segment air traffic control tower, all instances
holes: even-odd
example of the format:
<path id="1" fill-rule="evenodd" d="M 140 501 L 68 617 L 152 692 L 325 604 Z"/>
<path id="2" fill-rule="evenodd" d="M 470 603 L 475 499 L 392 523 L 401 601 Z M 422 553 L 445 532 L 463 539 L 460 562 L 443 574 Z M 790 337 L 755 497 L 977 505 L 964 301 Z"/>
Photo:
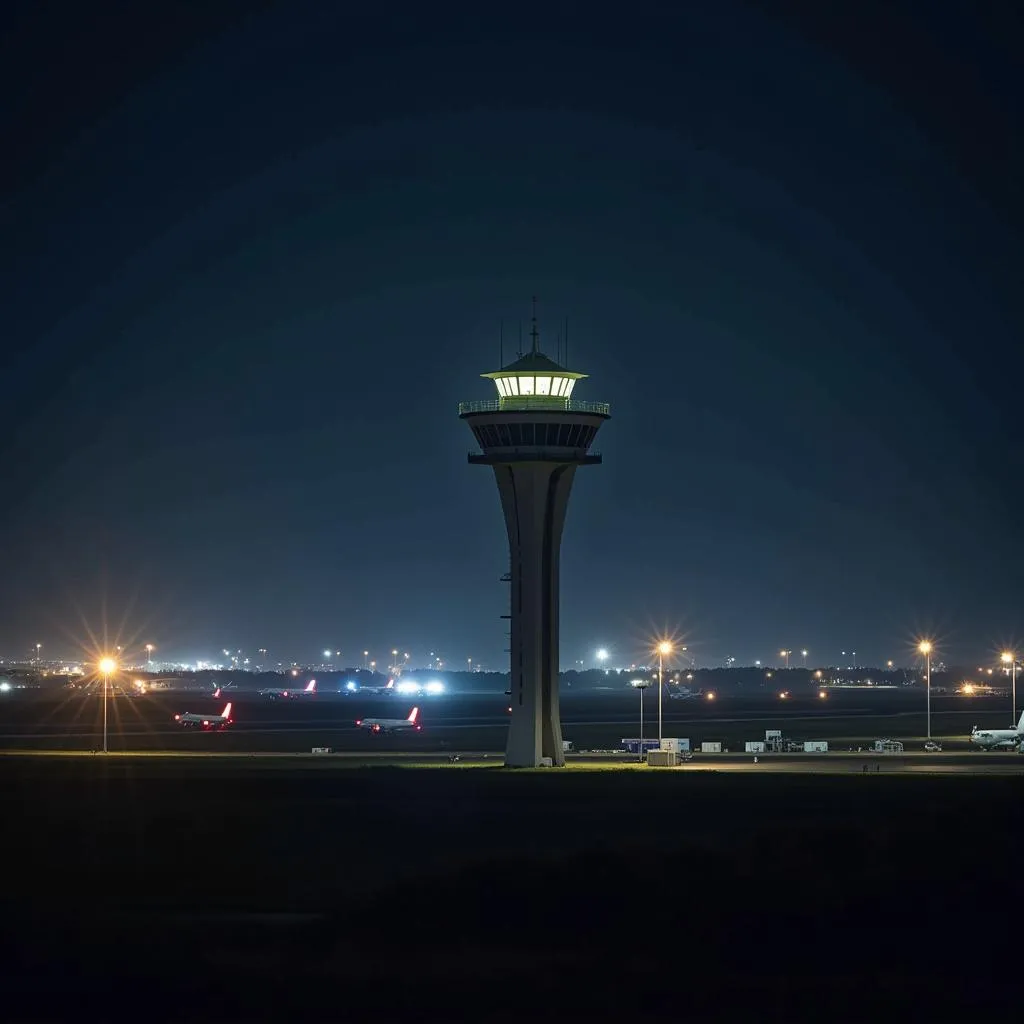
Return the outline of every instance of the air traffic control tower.
<path id="1" fill-rule="evenodd" d="M 497 371 L 481 374 L 494 382 L 499 396 L 495 400 L 460 403 L 459 416 L 469 424 L 482 452 L 469 454 L 470 464 L 493 466 L 507 528 L 511 567 L 511 716 L 505 763 L 509 767 L 537 767 L 548 757 L 553 765 L 564 765 L 558 695 L 560 545 L 570 491 L 577 466 L 601 464 L 601 455 L 589 453 L 598 429 L 609 416 L 609 404 L 579 401 L 571 397 L 576 383 L 587 375 L 566 369 L 540 352 L 534 315 L 531 351 Z"/>

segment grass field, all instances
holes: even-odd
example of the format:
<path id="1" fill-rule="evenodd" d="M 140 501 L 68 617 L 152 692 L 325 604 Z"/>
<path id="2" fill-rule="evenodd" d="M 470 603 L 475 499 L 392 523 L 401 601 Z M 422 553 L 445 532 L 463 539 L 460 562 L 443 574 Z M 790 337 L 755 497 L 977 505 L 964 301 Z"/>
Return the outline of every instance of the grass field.
<path id="1" fill-rule="evenodd" d="M 266 759 L 259 771 L 231 770 L 238 758 L 46 758 L 0 760 L 4 822 L 4 920 L 16 943 L 8 955 L 7 1006 L 30 1007 L 56 975 L 81 1006 L 110 992 L 174 993 L 171 1008 L 201 1020 L 258 1014 L 271 1008 L 287 1020 L 335 1006 L 332 1019 L 353 1009 L 353 992 L 384 990 L 383 1018 L 445 1012 L 445 1019 L 505 1019 L 541 990 L 581 1012 L 627 1004 L 624 986 L 678 1006 L 741 1014 L 748 999 L 852 999 L 870 972 L 875 995 L 909 979 L 935 992 L 963 979 L 964 925 L 983 908 L 1011 904 L 1019 886 L 1020 783 L 1006 778 L 756 776 L 700 773 L 439 771 L 355 767 L 334 772 L 296 772 L 291 759 Z M 1013 945 L 1002 946 L 1012 915 L 987 920 L 982 935 L 969 930 L 974 955 L 966 991 L 995 991 Z M 131 1004 L 148 1019 L 169 1008 L 154 994 L 155 1004 Z"/>
<path id="2" fill-rule="evenodd" d="M 237 731 L 185 734 L 168 725 L 173 713 L 195 705 L 196 695 L 112 702 L 111 749 L 143 748 L 147 754 L 82 755 L 97 746 L 100 705 L 96 699 L 1 704 L 0 809 L 4 820 L 1 913 L 7 931 L 5 1006 L 15 1020 L 124 1004 L 132 1019 L 334 1019 L 371 1013 L 382 1019 L 522 1019 L 524 1014 L 619 1015 L 659 1009 L 729 1020 L 766 1008 L 846 1020 L 862 999 L 861 1020 L 883 1007 L 916 1018 L 930 1004 L 971 1014 L 1005 1011 L 1011 969 L 1018 969 L 1015 916 L 1001 908 L 1019 906 L 1020 779 L 858 773 L 856 758 L 829 755 L 840 774 L 825 776 L 578 766 L 566 771 L 497 771 L 507 721 L 489 698 L 431 704 L 417 736 L 371 737 L 354 730 L 355 716 L 394 713 L 393 703 L 237 701 Z M 918 699 L 856 693 L 784 704 L 768 699 L 665 703 L 665 735 L 719 740 L 734 748 L 774 727 L 795 738 L 828 739 L 834 750 L 885 736 L 904 738 L 908 751 L 924 741 L 925 721 Z M 579 747 L 609 748 L 638 733 L 635 701 L 587 696 L 563 702 L 564 734 Z M 936 700 L 932 732 L 955 751 L 973 724 L 1005 724 L 1006 708 Z M 385 766 L 388 756 L 409 748 L 422 752 L 420 765 Z M 24 745 L 47 748 L 50 755 L 25 759 L 9 752 Z M 489 755 L 450 766 L 446 756 L 457 750 Z M 311 746 L 331 746 L 347 757 L 311 757 Z M 649 699 L 645 733 L 657 729 Z"/>

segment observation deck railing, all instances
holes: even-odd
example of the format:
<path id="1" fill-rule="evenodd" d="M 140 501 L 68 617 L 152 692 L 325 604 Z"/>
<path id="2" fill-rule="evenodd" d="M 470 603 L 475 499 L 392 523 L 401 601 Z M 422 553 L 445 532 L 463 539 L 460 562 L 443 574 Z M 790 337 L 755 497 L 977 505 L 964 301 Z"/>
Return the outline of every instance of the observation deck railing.
<path id="1" fill-rule="evenodd" d="M 515 397 L 465 402 L 459 403 L 459 416 L 475 413 L 518 411 L 531 412 L 555 411 L 596 414 L 606 416 L 610 416 L 610 407 L 609 403 L 583 401 L 546 396 L 519 396 Z"/>

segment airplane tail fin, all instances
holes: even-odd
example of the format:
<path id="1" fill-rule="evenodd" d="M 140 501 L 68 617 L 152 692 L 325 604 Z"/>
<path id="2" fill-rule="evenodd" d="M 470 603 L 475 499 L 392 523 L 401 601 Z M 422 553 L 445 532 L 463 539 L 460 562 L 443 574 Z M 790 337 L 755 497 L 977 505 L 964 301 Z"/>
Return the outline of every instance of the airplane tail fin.
<path id="1" fill-rule="evenodd" d="M 1024 711 L 1022 711 L 1020 718 L 1017 725 L 1017 730 L 1018 734 L 1024 733 Z"/>
<path id="2" fill-rule="evenodd" d="M 228 702 L 225 707 L 222 713 L 222 717 L 226 720 L 230 718 L 232 707 L 232 703 Z"/>
<path id="3" fill-rule="evenodd" d="M 316 693 L 316 679 L 310 681 L 306 688 L 307 693 Z"/>
<path id="4" fill-rule="evenodd" d="M 416 723 L 419 711 L 418 707 L 414 707 L 408 716 L 407 721 L 411 723 Z"/>
<path id="5" fill-rule="evenodd" d="M 214 699 L 219 699 L 221 695 L 221 691 L 220 687 L 219 687 L 215 690 L 213 695 Z"/>

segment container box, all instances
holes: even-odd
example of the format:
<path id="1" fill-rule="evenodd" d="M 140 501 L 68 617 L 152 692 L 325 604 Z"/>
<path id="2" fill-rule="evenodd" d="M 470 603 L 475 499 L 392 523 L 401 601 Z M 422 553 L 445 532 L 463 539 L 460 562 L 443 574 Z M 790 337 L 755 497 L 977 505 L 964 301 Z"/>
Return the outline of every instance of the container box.
<path id="1" fill-rule="evenodd" d="M 676 753 L 688 752 L 690 749 L 690 742 L 688 738 L 670 738 L 666 737 L 661 740 L 661 751 L 673 751 Z"/>
<path id="2" fill-rule="evenodd" d="M 647 765 L 654 767 L 674 767 L 678 765 L 678 752 L 671 750 L 650 750 L 647 755 Z"/>

